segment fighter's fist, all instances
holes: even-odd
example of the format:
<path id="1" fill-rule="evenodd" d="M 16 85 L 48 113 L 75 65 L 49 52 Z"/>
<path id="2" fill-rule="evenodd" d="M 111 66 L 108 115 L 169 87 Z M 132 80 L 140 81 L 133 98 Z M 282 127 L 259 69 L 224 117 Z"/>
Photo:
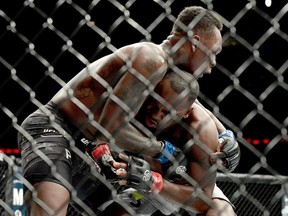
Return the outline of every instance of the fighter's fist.
<path id="1" fill-rule="evenodd" d="M 229 172 L 231 172 L 238 166 L 240 159 L 241 154 L 239 145 L 237 141 L 229 137 L 225 137 L 224 139 L 220 139 L 220 141 L 223 141 L 220 144 L 220 151 L 224 153 L 225 157 L 221 159 L 225 162 L 224 163 L 226 168 L 227 168 Z"/>
<path id="2" fill-rule="evenodd" d="M 239 163 L 241 154 L 239 145 L 237 141 L 236 142 L 234 134 L 233 132 L 229 130 L 226 130 L 219 134 L 219 145 L 218 152 L 214 153 L 215 154 L 211 156 L 215 158 L 215 156 L 221 159 L 222 159 L 224 167 L 227 168 L 228 173 L 229 172 L 232 172 L 237 166 Z"/>
<path id="3" fill-rule="evenodd" d="M 121 159 L 127 162 L 127 175 L 125 179 L 127 180 L 126 186 L 134 188 L 140 191 L 146 191 L 159 193 L 162 190 L 163 186 L 163 179 L 161 175 L 159 173 L 151 171 L 149 163 L 143 159 L 133 156 L 129 156 L 121 154 L 119 155 Z"/>
<path id="4" fill-rule="evenodd" d="M 117 177 L 115 173 L 116 169 L 113 166 L 114 160 L 115 162 L 114 158 L 113 158 L 108 145 L 106 144 L 102 144 L 98 146 L 91 152 L 92 157 L 99 166 L 101 169 L 101 173 L 105 175 L 106 178 L 112 182 L 117 181 Z"/>
<path id="5" fill-rule="evenodd" d="M 162 169 L 164 177 L 169 180 L 172 181 L 180 180 L 182 177 L 181 175 L 187 171 L 188 160 L 186 158 L 182 150 L 176 147 L 171 143 L 165 140 L 163 142 L 163 148 L 162 153 L 158 158 L 154 158 L 162 164 Z"/>
<path id="6" fill-rule="evenodd" d="M 162 165 L 162 170 L 164 178 L 168 180 L 173 182 L 176 181 L 181 180 L 182 178 L 183 173 L 186 173 L 188 164 L 188 161 L 183 153 L 180 149 L 175 147 L 173 155 L 173 157 L 169 163 L 163 164 Z"/>

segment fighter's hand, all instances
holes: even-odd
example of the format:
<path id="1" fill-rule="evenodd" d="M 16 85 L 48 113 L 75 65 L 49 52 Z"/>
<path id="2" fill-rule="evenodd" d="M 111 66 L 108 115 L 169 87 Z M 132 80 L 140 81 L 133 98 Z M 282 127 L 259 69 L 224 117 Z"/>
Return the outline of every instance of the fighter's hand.
<path id="1" fill-rule="evenodd" d="M 174 181 L 182 179 L 181 175 L 187 171 L 188 160 L 186 158 L 184 154 L 180 149 L 176 147 L 171 143 L 165 140 L 163 142 L 163 149 L 161 155 L 154 159 L 161 163 L 164 178 L 170 181 Z"/>
<path id="2" fill-rule="evenodd" d="M 234 134 L 231 130 L 227 130 L 219 134 L 219 143 L 218 150 L 216 153 L 211 154 L 212 161 L 216 162 L 216 158 L 218 158 L 222 159 L 223 165 L 227 170 L 228 172 L 232 172 L 237 166 L 239 163 L 241 154 L 239 145 L 237 141 L 236 142 Z"/>
<path id="3" fill-rule="evenodd" d="M 112 155 L 109 147 L 108 144 L 102 144 L 98 146 L 91 152 L 92 157 L 99 166 L 101 170 L 100 169 L 101 174 L 105 175 L 106 179 L 110 181 L 111 183 L 115 183 L 118 182 L 118 177 L 116 174 L 116 170 L 119 169 L 123 168 L 124 170 L 127 166 L 126 163 L 119 162 L 115 161 L 115 160 Z"/>
<path id="4" fill-rule="evenodd" d="M 162 190 L 163 186 L 163 179 L 161 175 L 159 173 L 151 171 L 149 163 L 143 159 L 133 156 L 128 156 L 123 154 L 119 154 L 119 156 L 123 161 L 127 162 L 127 168 L 123 173 L 127 174 L 124 178 L 126 182 L 126 186 L 134 188 L 137 190 L 142 191 L 146 191 L 158 193 Z M 119 174 L 120 175 L 118 171 L 117 172 L 119 178 Z"/>
<path id="5" fill-rule="evenodd" d="M 164 164 L 162 164 L 162 170 L 164 178 L 172 182 L 178 181 L 182 179 L 182 175 L 187 172 L 188 161 L 185 156 L 181 150 L 181 149 L 175 147 L 174 153 L 173 154 L 173 158 L 168 163 Z"/>

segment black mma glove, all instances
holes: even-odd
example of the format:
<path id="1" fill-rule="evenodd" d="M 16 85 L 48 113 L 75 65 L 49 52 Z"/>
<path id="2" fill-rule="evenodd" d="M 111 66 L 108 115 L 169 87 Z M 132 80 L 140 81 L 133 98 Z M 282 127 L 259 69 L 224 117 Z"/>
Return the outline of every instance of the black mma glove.
<path id="1" fill-rule="evenodd" d="M 162 190 L 163 186 L 163 179 L 161 175 L 161 174 L 152 171 L 151 172 L 149 163 L 143 159 L 137 157 L 131 156 L 126 156 L 128 157 L 124 160 L 127 162 L 127 175 L 126 179 L 127 181 L 127 185 L 125 186 L 131 187 L 139 191 L 152 192 L 158 193 Z"/>
<path id="2" fill-rule="evenodd" d="M 91 153 L 92 157 L 99 166 L 101 170 L 100 173 L 104 175 L 105 175 L 106 179 L 110 181 L 112 183 L 114 183 L 118 181 L 118 179 L 115 173 L 116 171 L 116 169 L 111 165 L 113 165 L 113 161 L 115 161 L 112 155 L 109 147 L 108 144 L 101 144 L 92 150 Z"/>
<path id="3" fill-rule="evenodd" d="M 225 130 L 219 134 L 219 142 L 221 147 L 220 148 L 221 153 L 225 153 L 219 158 L 221 158 L 223 162 L 225 167 L 227 168 L 229 172 L 231 172 L 236 168 L 239 163 L 241 154 L 239 145 L 237 141 L 236 142 L 234 134 L 233 132 L 229 130 Z"/>
<path id="4" fill-rule="evenodd" d="M 162 154 L 156 158 L 154 158 L 162 164 L 162 169 L 164 178 L 168 180 L 173 182 L 174 181 L 183 179 L 181 175 L 187 171 L 188 161 L 182 151 L 169 142 L 165 140 L 163 142 L 163 147 Z"/>

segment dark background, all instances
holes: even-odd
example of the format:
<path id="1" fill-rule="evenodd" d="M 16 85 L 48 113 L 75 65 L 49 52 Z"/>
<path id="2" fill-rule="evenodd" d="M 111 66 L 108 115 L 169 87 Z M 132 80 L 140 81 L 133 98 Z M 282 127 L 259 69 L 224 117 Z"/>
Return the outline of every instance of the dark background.
<path id="1" fill-rule="evenodd" d="M 112 52 L 107 39 L 111 38 L 111 44 L 116 48 L 143 40 L 151 40 L 156 43 L 161 43 L 168 35 L 171 29 L 173 21 L 171 17 L 176 16 L 185 6 L 196 5 L 212 8 L 222 16 L 224 24 L 223 37 L 223 52 L 217 56 L 217 65 L 210 76 L 206 76 L 200 80 L 201 91 L 200 100 L 222 120 L 226 127 L 236 132 L 242 153 L 241 161 L 235 172 L 241 173 L 276 174 L 288 175 L 288 171 L 282 164 L 287 163 L 288 141 L 287 135 L 288 113 L 288 73 L 287 69 L 288 31 L 287 0 L 274 0 L 271 7 L 266 7 L 263 0 L 256 1 L 251 5 L 246 1 L 215 0 L 207 5 L 201 1 L 176 0 L 172 1 L 154 1 L 150 0 L 126 1 L 102 1 L 92 4 L 93 0 L 53 1 L 36 0 L 32 3 L 18 0 L 0 1 L 0 138 L 0 146 L 4 152 L 18 156 L 16 140 L 16 128 L 28 114 L 36 109 L 39 103 L 45 103 L 60 89 L 59 78 L 66 82 L 85 66 L 85 64 Z M 129 19 L 123 16 L 124 5 L 129 12 Z M 149 31 L 150 35 L 145 36 L 145 30 Z"/>

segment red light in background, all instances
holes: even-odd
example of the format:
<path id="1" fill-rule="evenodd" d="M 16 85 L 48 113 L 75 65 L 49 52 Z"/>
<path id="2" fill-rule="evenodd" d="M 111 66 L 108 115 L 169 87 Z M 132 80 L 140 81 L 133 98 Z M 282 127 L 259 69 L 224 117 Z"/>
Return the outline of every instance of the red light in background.
<path id="1" fill-rule="evenodd" d="M 16 155 L 20 154 L 20 150 L 17 148 L 0 148 L 0 152 L 4 153 L 5 154 L 9 155 L 13 154 Z"/>
<path id="2" fill-rule="evenodd" d="M 270 143 L 271 139 L 267 138 L 259 139 L 248 138 L 245 138 L 246 141 L 251 144 L 256 146 L 258 145 L 265 144 L 263 145 L 268 145 Z M 8 155 L 18 155 L 20 154 L 20 150 L 17 148 L 0 148 L 0 152 L 2 152 Z M 282 140 L 281 138 L 280 143 L 287 143 L 287 140 L 283 139 Z"/>
<path id="3" fill-rule="evenodd" d="M 252 139 L 250 138 L 246 138 L 246 140 L 248 143 L 252 143 Z"/>
<path id="4" fill-rule="evenodd" d="M 261 143 L 259 139 L 253 139 L 252 142 L 253 145 L 259 145 Z"/>
<path id="5" fill-rule="evenodd" d="M 267 145 L 269 144 L 271 140 L 268 138 L 258 139 L 246 138 L 246 141 L 251 144 L 254 145 L 258 145 L 262 144 Z"/>
<path id="6" fill-rule="evenodd" d="M 13 149 L 13 153 L 16 154 L 20 154 L 20 149 L 16 148 L 17 149 Z"/>
<path id="7" fill-rule="evenodd" d="M 12 149 L 6 149 L 6 152 L 3 153 L 10 154 L 13 152 Z"/>

